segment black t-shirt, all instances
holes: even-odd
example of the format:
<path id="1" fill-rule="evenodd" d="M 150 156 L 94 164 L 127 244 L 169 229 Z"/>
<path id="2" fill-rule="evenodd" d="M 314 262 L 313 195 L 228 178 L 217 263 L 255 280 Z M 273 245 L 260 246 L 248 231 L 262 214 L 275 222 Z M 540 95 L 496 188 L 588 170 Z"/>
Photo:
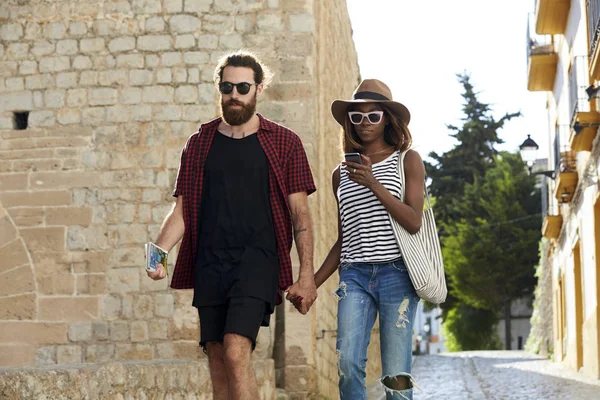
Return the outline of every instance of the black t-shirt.
<path id="1" fill-rule="evenodd" d="M 247 296 L 262 299 L 270 304 L 271 313 L 275 303 L 277 290 L 278 268 L 278 258 L 269 197 L 269 167 L 268 160 L 255 134 L 239 139 L 234 139 L 217 132 L 208 154 L 205 167 L 202 199 L 200 213 L 200 230 L 196 260 L 194 302 L 195 307 L 225 304 L 229 298 Z"/>

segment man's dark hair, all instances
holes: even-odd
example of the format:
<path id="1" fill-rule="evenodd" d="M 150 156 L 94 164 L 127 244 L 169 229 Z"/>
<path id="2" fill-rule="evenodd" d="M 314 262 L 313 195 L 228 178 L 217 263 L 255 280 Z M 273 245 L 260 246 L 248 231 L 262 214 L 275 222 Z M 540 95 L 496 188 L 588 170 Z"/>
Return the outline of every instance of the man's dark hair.
<path id="1" fill-rule="evenodd" d="M 254 77 L 255 83 L 260 84 L 262 83 L 264 87 L 268 86 L 272 78 L 272 73 L 260 60 L 255 53 L 244 50 L 240 50 L 235 52 L 227 54 L 220 58 L 216 67 L 213 79 L 217 86 L 221 83 L 224 69 L 229 66 L 236 67 L 244 67 L 251 68 L 254 72 Z"/>

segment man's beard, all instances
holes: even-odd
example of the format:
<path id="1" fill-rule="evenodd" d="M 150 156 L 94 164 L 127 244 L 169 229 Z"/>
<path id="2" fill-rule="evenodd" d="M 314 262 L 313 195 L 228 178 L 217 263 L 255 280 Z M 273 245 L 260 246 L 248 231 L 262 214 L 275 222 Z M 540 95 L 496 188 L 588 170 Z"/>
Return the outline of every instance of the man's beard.
<path id="1" fill-rule="evenodd" d="M 221 114 L 224 121 L 228 124 L 232 126 L 238 126 L 242 125 L 250 120 L 256 111 L 256 104 L 257 100 L 255 94 L 248 104 L 232 99 L 227 102 L 221 101 Z M 242 106 L 239 108 L 231 108 L 235 105 Z"/>

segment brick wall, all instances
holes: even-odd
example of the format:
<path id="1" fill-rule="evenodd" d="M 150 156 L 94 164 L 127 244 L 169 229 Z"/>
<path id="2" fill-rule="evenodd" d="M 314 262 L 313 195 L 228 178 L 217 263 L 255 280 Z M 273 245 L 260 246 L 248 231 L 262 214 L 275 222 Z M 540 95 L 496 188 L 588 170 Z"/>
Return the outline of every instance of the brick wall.
<path id="1" fill-rule="evenodd" d="M 190 292 L 169 290 L 166 280 L 153 283 L 143 271 L 143 242 L 154 239 L 172 203 L 171 192 L 183 144 L 199 125 L 217 115 L 217 94 L 211 80 L 216 60 L 226 51 L 244 47 L 259 53 L 275 73 L 275 81 L 259 100 L 258 108 L 264 115 L 295 130 L 303 140 L 319 190 L 310 199 L 316 241 L 315 266 L 319 266 L 335 239 L 338 213 L 331 190 L 331 172 L 341 159 L 340 130 L 328 113 L 333 99 L 349 97 L 360 79 L 345 1 L 281 0 L 81 0 L 75 3 L 56 0 L 5 0 L 0 6 L 0 281 L 0 366 L 40 365 L 204 357 L 198 346 L 198 323 Z M 337 285 L 336 275 L 320 290 L 318 303 L 309 316 L 299 316 L 292 306 L 280 306 L 270 328 L 261 330 L 255 359 L 271 359 L 276 339 L 279 344 L 278 379 L 294 399 L 321 393 L 331 398 L 337 397 L 337 374 L 334 333 L 321 331 L 335 329 L 336 302 L 331 293 Z M 16 130 L 15 113 L 28 112 L 28 129 Z"/>

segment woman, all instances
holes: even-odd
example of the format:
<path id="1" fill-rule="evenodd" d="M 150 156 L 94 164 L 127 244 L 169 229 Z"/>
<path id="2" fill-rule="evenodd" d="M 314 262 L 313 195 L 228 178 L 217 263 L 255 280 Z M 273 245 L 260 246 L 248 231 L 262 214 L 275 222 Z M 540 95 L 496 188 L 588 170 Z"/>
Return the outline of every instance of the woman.
<path id="1" fill-rule="evenodd" d="M 335 294 L 339 301 L 338 312 L 337 350 L 339 355 L 339 387 L 341 399 L 367 399 L 365 380 L 366 355 L 372 328 L 379 313 L 382 372 L 382 379 L 387 399 L 412 399 L 413 379 L 411 375 L 412 343 L 412 325 L 419 299 L 411 283 L 390 223 L 390 215 L 409 232 L 414 233 L 420 229 L 422 218 L 425 170 L 422 160 L 417 152 L 410 150 L 411 135 L 407 127 L 411 115 L 404 105 L 393 101 L 390 89 L 379 80 L 364 80 L 355 91 L 351 101 L 335 100 L 330 108 L 335 119 L 344 128 L 343 145 L 346 153 L 357 152 L 361 154 L 361 163 L 344 161 L 332 174 L 332 183 L 339 210 L 338 238 L 314 278 L 318 288 L 340 267 L 340 284 Z M 405 187 L 401 187 L 398 171 L 399 152 L 406 152 L 404 163 Z M 401 191 L 405 191 L 405 203 L 400 201 Z"/>

